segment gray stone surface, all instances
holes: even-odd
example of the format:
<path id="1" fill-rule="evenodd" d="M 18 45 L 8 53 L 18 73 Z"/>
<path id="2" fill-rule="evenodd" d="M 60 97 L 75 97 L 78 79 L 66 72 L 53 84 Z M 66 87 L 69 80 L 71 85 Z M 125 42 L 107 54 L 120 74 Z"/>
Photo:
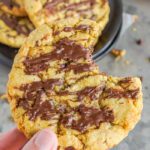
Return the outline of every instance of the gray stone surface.
<path id="1" fill-rule="evenodd" d="M 150 150 L 150 94 L 150 63 L 147 58 L 150 58 L 150 0 L 123 0 L 124 4 L 124 11 L 129 13 L 138 15 L 140 20 L 136 23 L 130 28 L 126 32 L 119 40 L 116 47 L 120 49 L 127 49 L 127 54 L 124 59 L 123 59 L 118 62 L 115 61 L 113 57 L 109 54 L 104 58 L 97 63 L 100 65 L 101 70 L 106 72 L 112 75 L 119 76 L 142 76 L 143 78 L 144 105 L 144 107 L 141 121 L 139 123 L 136 127 L 122 143 L 112 150 Z M 7 103 L 3 101 L 0 101 L 0 132 L 7 131 L 15 126 L 13 122 L 11 121 L 9 107 Z M 0 59 L 0 93 L 4 93 L 8 76 L 9 68 L 4 65 Z M 142 45 L 137 45 L 135 41 L 137 39 L 142 39 Z M 131 62 L 128 66 L 124 61 L 127 60 Z M 137 31 L 132 31 L 135 30 Z"/>

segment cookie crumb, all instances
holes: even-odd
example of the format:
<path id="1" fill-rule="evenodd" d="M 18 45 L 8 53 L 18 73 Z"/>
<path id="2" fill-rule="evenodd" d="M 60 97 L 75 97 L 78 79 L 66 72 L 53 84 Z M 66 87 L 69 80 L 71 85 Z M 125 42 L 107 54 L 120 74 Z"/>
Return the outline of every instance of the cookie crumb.
<path id="1" fill-rule="evenodd" d="M 112 49 L 111 53 L 115 58 L 116 56 L 116 60 L 120 60 L 122 58 L 126 55 L 126 50 L 116 49 Z"/>
<path id="2" fill-rule="evenodd" d="M 132 19 L 134 23 L 138 21 L 139 20 L 139 16 L 138 15 L 134 15 L 133 14 Z"/>
<path id="3" fill-rule="evenodd" d="M 134 33 L 135 31 L 136 33 L 137 29 L 135 27 L 132 29 Z"/>
<path id="4" fill-rule="evenodd" d="M 144 76 L 139 76 L 139 77 L 141 81 L 142 83 L 144 78 L 142 77 Z"/>
<path id="5" fill-rule="evenodd" d="M 136 44 L 140 46 L 141 44 L 142 46 L 143 42 L 141 39 L 137 39 L 136 42 Z"/>
<path id="6" fill-rule="evenodd" d="M 132 63 L 128 60 L 126 60 L 124 61 L 126 65 L 130 65 Z"/>
<path id="7" fill-rule="evenodd" d="M 0 95 L 0 100 L 8 101 L 7 100 L 7 94 L 5 93 L 1 94 Z"/>
<path id="8" fill-rule="evenodd" d="M 150 57 L 147 58 L 147 59 L 150 64 Z"/>

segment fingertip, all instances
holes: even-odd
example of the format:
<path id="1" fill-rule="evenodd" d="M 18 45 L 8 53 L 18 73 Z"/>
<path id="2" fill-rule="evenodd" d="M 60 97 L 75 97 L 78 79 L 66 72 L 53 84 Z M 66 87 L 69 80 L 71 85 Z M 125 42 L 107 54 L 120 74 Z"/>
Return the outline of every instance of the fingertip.
<path id="1" fill-rule="evenodd" d="M 57 150 L 58 143 L 56 134 L 49 128 L 45 129 L 42 129 L 44 130 L 38 132 L 38 133 L 34 135 L 32 139 L 26 144 L 23 150 L 35 149 L 36 150 Z"/>
<path id="2" fill-rule="evenodd" d="M 42 143 L 41 144 L 45 141 L 46 141 L 45 144 L 47 144 L 47 149 L 49 145 L 50 149 L 51 150 L 56 150 L 58 145 L 58 142 L 56 134 L 49 128 L 46 129 L 44 129 L 39 133 L 35 142 L 36 144 L 40 143 L 38 144 Z"/>

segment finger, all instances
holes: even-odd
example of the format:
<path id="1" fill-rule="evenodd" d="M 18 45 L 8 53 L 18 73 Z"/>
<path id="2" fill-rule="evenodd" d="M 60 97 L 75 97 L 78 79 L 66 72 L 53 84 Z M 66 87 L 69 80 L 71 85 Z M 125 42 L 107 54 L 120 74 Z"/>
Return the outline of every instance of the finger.
<path id="1" fill-rule="evenodd" d="M 27 141 L 26 137 L 17 129 L 12 129 L 12 130 L 4 134 L 0 134 L 0 150 L 18 150 L 22 148 L 25 144 Z"/>
<path id="2" fill-rule="evenodd" d="M 45 129 L 41 131 L 34 135 L 30 141 L 26 144 L 22 150 L 57 150 L 57 147 L 58 143 L 56 135 L 49 129 Z"/>

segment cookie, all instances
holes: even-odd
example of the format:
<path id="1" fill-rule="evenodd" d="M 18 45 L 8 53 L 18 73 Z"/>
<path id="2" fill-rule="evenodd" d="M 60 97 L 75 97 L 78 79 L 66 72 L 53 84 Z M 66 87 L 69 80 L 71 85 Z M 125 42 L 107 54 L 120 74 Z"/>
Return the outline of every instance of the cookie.
<path id="1" fill-rule="evenodd" d="M 99 25 L 100 31 L 102 31 L 106 25 L 108 21 L 109 17 L 109 5 L 107 0 L 63 0 L 38 0 L 25 0 L 25 8 L 31 20 L 36 27 L 37 27 L 45 23 L 49 23 L 48 24 L 56 21 L 57 20 L 68 18 L 79 18 L 90 19 L 96 21 Z M 102 32 L 98 33 L 101 34 L 101 33 Z"/>
<path id="2" fill-rule="evenodd" d="M 33 29 L 34 31 L 34 27 L 33 25 L 27 17 L 17 17 L 4 12 L 0 10 L 0 39 L 0 43 L 5 44 L 12 47 L 19 48 L 20 48 L 23 43 L 24 42 L 26 38 Z"/>
<path id="3" fill-rule="evenodd" d="M 52 34 L 56 41 L 60 39 L 68 37 L 72 40 L 75 40 L 79 42 L 79 43 L 83 43 L 87 46 L 91 47 L 90 50 L 92 53 L 94 50 L 93 48 L 97 42 L 99 35 L 100 29 L 98 24 L 94 21 L 87 19 L 71 18 L 68 18 L 64 19 L 58 20 L 54 22 L 49 24 L 49 27 L 52 28 Z"/>
<path id="4" fill-rule="evenodd" d="M 10 13 L 11 15 L 20 16 L 27 16 L 27 14 L 24 8 L 24 0 L 1 0 L 0 3 L 0 9 L 7 13 Z"/>
<path id="5" fill-rule="evenodd" d="M 32 137 L 35 133 L 44 128 L 50 127 L 58 136 L 59 145 L 58 150 L 106 150 L 116 145 L 127 136 L 130 130 L 133 129 L 137 122 L 139 121 L 142 109 L 142 99 L 141 82 L 139 78 L 130 77 L 126 78 L 112 77 L 100 72 L 98 66 L 93 61 L 91 57 L 92 50 L 95 40 L 91 34 L 91 32 L 86 30 L 73 30 L 73 32 L 67 32 L 61 31 L 58 35 L 53 31 L 58 28 L 57 23 L 54 25 L 42 25 L 30 34 L 26 41 L 21 48 L 14 61 L 12 69 L 10 73 L 7 87 L 8 97 L 13 117 L 19 128 L 28 138 Z M 76 24 L 71 28 L 76 29 Z M 80 40 L 83 35 L 84 39 Z M 85 23 L 86 21 L 80 21 Z"/>

